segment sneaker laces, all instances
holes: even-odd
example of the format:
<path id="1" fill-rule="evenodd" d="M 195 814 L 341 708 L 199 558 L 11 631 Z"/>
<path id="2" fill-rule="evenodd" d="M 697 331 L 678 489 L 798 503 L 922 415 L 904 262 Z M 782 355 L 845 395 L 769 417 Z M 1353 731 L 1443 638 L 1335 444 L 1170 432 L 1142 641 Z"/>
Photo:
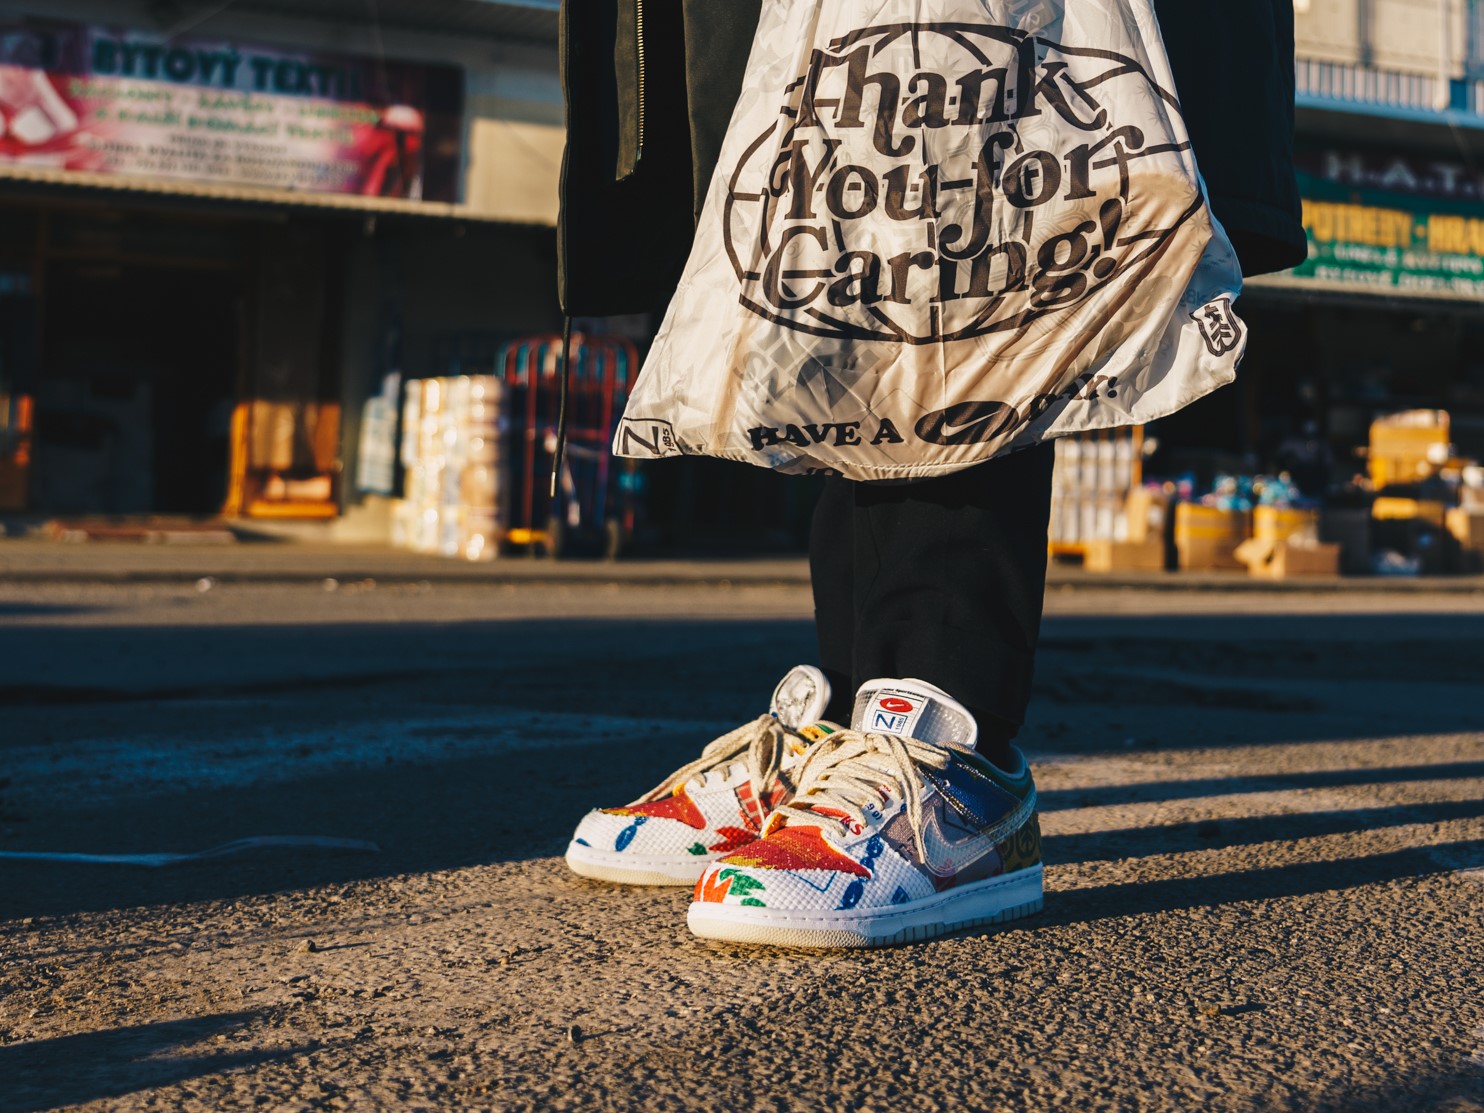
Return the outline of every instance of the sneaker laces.
<path id="1" fill-rule="evenodd" d="M 640 799 L 638 803 L 649 803 L 674 793 L 675 788 L 696 779 L 703 786 L 708 775 L 720 772 L 740 758 L 744 760 L 746 771 L 751 781 L 755 798 L 760 802 L 766 801 L 772 784 L 780 775 L 788 737 L 792 735 L 808 742 L 769 713 L 710 742 L 698 758 L 677 770 L 667 780 Z"/>
<path id="2" fill-rule="evenodd" d="M 920 860 L 927 860 L 922 831 L 922 797 L 926 784 L 919 767 L 943 768 L 949 763 L 949 753 L 943 747 L 896 735 L 842 730 L 815 745 L 798 772 L 798 788 L 791 801 L 774 810 L 773 817 L 764 833 L 792 820 L 817 826 L 822 819 L 844 828 L 845 821 L 819 811 L 821 807 L 840 812 L 862 828 L 867 823 L 863 807 L 882 798 L 883 777 L 890 781 L 902 796 Z"/>

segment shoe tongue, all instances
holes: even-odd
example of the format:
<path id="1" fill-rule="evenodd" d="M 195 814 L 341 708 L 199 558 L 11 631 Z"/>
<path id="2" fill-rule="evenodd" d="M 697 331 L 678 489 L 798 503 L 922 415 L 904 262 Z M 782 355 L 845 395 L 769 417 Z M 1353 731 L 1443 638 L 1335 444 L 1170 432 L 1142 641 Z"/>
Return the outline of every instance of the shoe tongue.
<path id="1" fill-rule="evenodd" d="M 830 685 L 820 669 L 802 665 L 790 670 L 775 689 L 770 705 L 770 712 L 786 727 L 796 730 L 822 719 L 831 695 Z"/>
<path id="2" fill-rule="evenodd" d="M 881 679 L 865 683 L 857 692 L 852 721 L 852 729 L 862 732 L 899 735 L 947 748 L 972 752 L 977 740 L 977 725 L 966 708 L 936 686 L 914 679 Z"/>

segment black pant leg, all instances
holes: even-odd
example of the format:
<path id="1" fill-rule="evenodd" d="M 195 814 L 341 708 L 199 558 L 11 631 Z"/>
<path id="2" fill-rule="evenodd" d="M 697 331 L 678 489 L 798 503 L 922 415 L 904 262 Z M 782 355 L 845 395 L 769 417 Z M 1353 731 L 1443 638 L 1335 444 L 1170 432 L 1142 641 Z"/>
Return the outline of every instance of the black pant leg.
<path id="1" fill-rule="evenodd" d="M 812 519 L 810 541 L 810 565 L 820 665 L 833 690 L 825 715 L 827 719 L 848 725 L 854 696 L 853 669 L 855 630 L 855 606 L 852 570 L 853 550 L 854 483 L 844 479 L 832 478 L 826 480 Z"/>
<path id="2" fill-rule="evenodd" d="M 984 753 L 995 759 L 1021 724 L 1028 704 L 1045 588 L 1053 447 L 1048 444 L 998 458 L 951 475 L 905 484 L 856 484 L 853 524 L 854 636 L 852 688 L 877 677 L 914 677 L 938 685 L 972 710 L 980 722 Z"/>

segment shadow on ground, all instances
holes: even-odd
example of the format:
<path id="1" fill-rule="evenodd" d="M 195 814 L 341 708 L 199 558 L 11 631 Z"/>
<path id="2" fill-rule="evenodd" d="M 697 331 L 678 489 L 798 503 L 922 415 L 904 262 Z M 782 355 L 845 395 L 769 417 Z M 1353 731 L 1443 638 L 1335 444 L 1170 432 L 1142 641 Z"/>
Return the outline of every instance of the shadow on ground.
<path id="1" fill-rule="evenodd" d="M 159 869 L 44 863 L 0 863 L 0 913 L 9 918 L 208 900 L 562 854 L 574 822 L 589 806 L 614 796 L 612 765 L 604 745 L 550 752 L 528 751 L 435 764 L 322 776 L 276 786 L 198 792 L 71 815 L 59 849 L 195 850 L 249 834 L 315 834 L 367 839 L 383 847 L 380 854 L 341 854 L 317 850 L 267 850 L 247 857 Z M 1296 865 L 1227 875 L 1088 889 L 1056 895 L 1053 922 L 1126 915 L 1348 887 L 1443 871 L 1433 851 L 1420 849 L 1370 858 Z M 1134 857 L 1296 839 L 1392 825 L 1438 823 L 1484 816 L 1484 799 L 1308 813 L 1170 826 L 1047 838 L 1047 863 Z M 625 769 L 622 796 L 633 796 L 691 754 L 692 741 L 673 737 L 644 740 L 645 752 Z M 1437 851 L 1484 862 L 1481 841 L 1450 845 Z M 1343 784 L 1387 783 L 1393 771 L 1371 770 L 1345 775 Z M 1429 768 L 1431 776 L 1484 776 L 1484 765 Z M 1197 782 L 1204 793 L 1253 789 L 1235 778 L 1230 782 Z M 1194 796 L 1190 781 L 1137 787 Z M 1313 774 L 1309 779 L 1331 784 L 1342 778 Z"/>
<path id="2" fill-rule="evenodd" d="M 1073 890 L 1047 893 L 1047 912 L 1036 923 L 1050 926 L 1200 907 L 1212 907 L 1240 901 L 1261 900 L 1343 890 L 1367 885 L 1454 871 L 1454 861 L 1484 865 L 1484 838 L 1396 851 L 1356 858 L 1308 862 L 1197 877 L 1145 880 L 1113 885 L 1079 887 Z M 1287 838 L 1280 825 L 1275 832 L 1275 839 Z"/>
<path id="3" fill-rule="evenodd" d="M 1484 1063 L 1471 1062 L 1456 1070 L 1444 1070 L 1400 1078 L 1383 1087 L 1355 1090 L 1341 1088 L 1315 1096 L 1310 1108 L 1316 1113 L 1397 1113 L 1402 1110 L 1420 1113 L 1484 1113 Z"/>
<path id="4" fill-rule="evenodd" d="M 191 629 L 78 627 L 0 631 L 0 664 L 8 676 L 0 757 L 0 849 L 110 852 L 195 851 L 250 835 L 324 835 L 371 840 L 384 849 L 373 857 L 285 851 L 159 871 L 43 863 L 0 863 L 0 919 L 212 899 L 559 854 L 577 818 L 591 806 L 630 800 L 688 758 L 707 740 L 669 731 L 599 740 L 532 738 L 527 749 L 470 756 L 470 750 L 327 773 L 320 768 L 273 784 L 149 793 L 131 791 L 128 768 L 100 770 L 119 785 L 106 802 L 81 791 L 62 808 L 23 808 L 25 770 L 6 765 L 6 745 L 82 746 L 87 739 L 233 739 L 315 726 L 355 739 L 358 732 L 445 715 L 498 727 L 511 711 L 727 722 L 754 715 L 784 666 L 811 657 L 812 629 L 802 621 L 540 621 Z M 1177 715 L 1221 722 L 1220 738 L 1189 734 L 1187 745 L 1247 745 L 1383 735 L 1477 730 L 1484 721 L 1484 692 L 1472 672 L 1440 698 L 1401 703 L 1392 723 L 1354 709 L 1351 687 L 1323 682 L 1333 663 L 1391 657 L 1390 685 L 1438 684 L 1484 633 L 1484 618 L 1471 615 L 1050 619 L 1037 716 L 1083 724 L 1053 743 L 1059 752 L 1122 753 L 1124 730 L 1150 732 Z M 1331 834 L 1370 826 L 1478 818 L 1484 803 L 1467 801 L 1223 822 L 1214 836 L 1188 825 L 1053 839 L 1047 847 L 1052 862 L 1158 853 Z M 1339 877 L 1331 866 L 1294 867 L 1214 880 L 1173 881 L 1132 892 L 1094 890 L 1062 899 L 1060 916 L 1112 915 L 1355 884 L 1433 871 L 1437 866 L 1421 851 L 1356 862 Z M 1048 809 L 1255 791 L 1484 775 L 1477 752 L 1449 765 L 1248 776 L 1047 792 Z M 1281 708 L 1193 704 L 1188 691 L 1233 691 L 1233 677 L 1247 686 L 1280 680 Z M 1119 675 L 1143 666 L 1181 670 L 1181 686 L 1152 684 Z M 1317 681 L 1301 700 L 1290 694 L 1303 657 Z M 1091 680 L 1067 689 L 1069 675 Z"/>
<path id="5" fill-rule="evenodd" d="M 1181 823 L 1046 837 L 1042 842 L 1048 864 L 1115 860 L 1154 854 L 1173 854 L 1268 843 L 1276 837 L 1286 839 L 1309 838 L 1390 827 L 1484 818 L 1484 799 L 1479 799 L 1344 810 Z M 1448 777 L 1458 766 L 1430 767 L 1431 776 Z M 1468 776 L 1484 778 L 1484 762 L 1465 767 L 1473 770 Z"/>
<path id="6" fill-rule="evenodd" d="M 6 1113 L 30 1113 L 121 1096 L 232 1069 L 238 1069 L 291 1057 L 312 1048 L 183 1054 L 182 1049 L 249 1024 L 258 1015 L 253 1012 L 236 1012 L 186 1020 L 153 1023 L 16 1044 L 0 1048 L 0 1074 L 5 1090 L 0 1106 Z"/>
<path id="7" fill-rule="evenodd" d="M 93 614 L 106 610 L 106 608 L 88 605 L 37 603 L 30 603 L 14 601 L 0 602 L 0 619 L 69 616 L 83 614 Z"/>

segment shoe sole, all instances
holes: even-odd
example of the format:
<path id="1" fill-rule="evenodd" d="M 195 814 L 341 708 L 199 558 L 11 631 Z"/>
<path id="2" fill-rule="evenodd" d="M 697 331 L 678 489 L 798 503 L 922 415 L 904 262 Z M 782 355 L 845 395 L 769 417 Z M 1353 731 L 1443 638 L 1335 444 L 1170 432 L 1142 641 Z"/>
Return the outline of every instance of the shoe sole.
<path id="1" fill-rule="evenodd" d="M 1043 906 L 1043 871 L 1040 865 L 901 905 L 863 911 L 791 911 L 702 902 L 691 903 L 686 920 L 691 931 L 701 938 L 751 944 L 816 949 L 871 948 L 917 942 L 973 927 L 1007 922 L 1040 912 Z"/>
<path id="2" fill-rule="evenodd" d="M 644 857 L 631 854 L 602 851 L 573 841 L 568 847 L 565 857 L 566 864 L 574 873 L 590 879 L 635 886 L 694 886 L 709 865 L 715 860 L 714 856 L 696 857 L 685 860 L 663 857 Z"/>

